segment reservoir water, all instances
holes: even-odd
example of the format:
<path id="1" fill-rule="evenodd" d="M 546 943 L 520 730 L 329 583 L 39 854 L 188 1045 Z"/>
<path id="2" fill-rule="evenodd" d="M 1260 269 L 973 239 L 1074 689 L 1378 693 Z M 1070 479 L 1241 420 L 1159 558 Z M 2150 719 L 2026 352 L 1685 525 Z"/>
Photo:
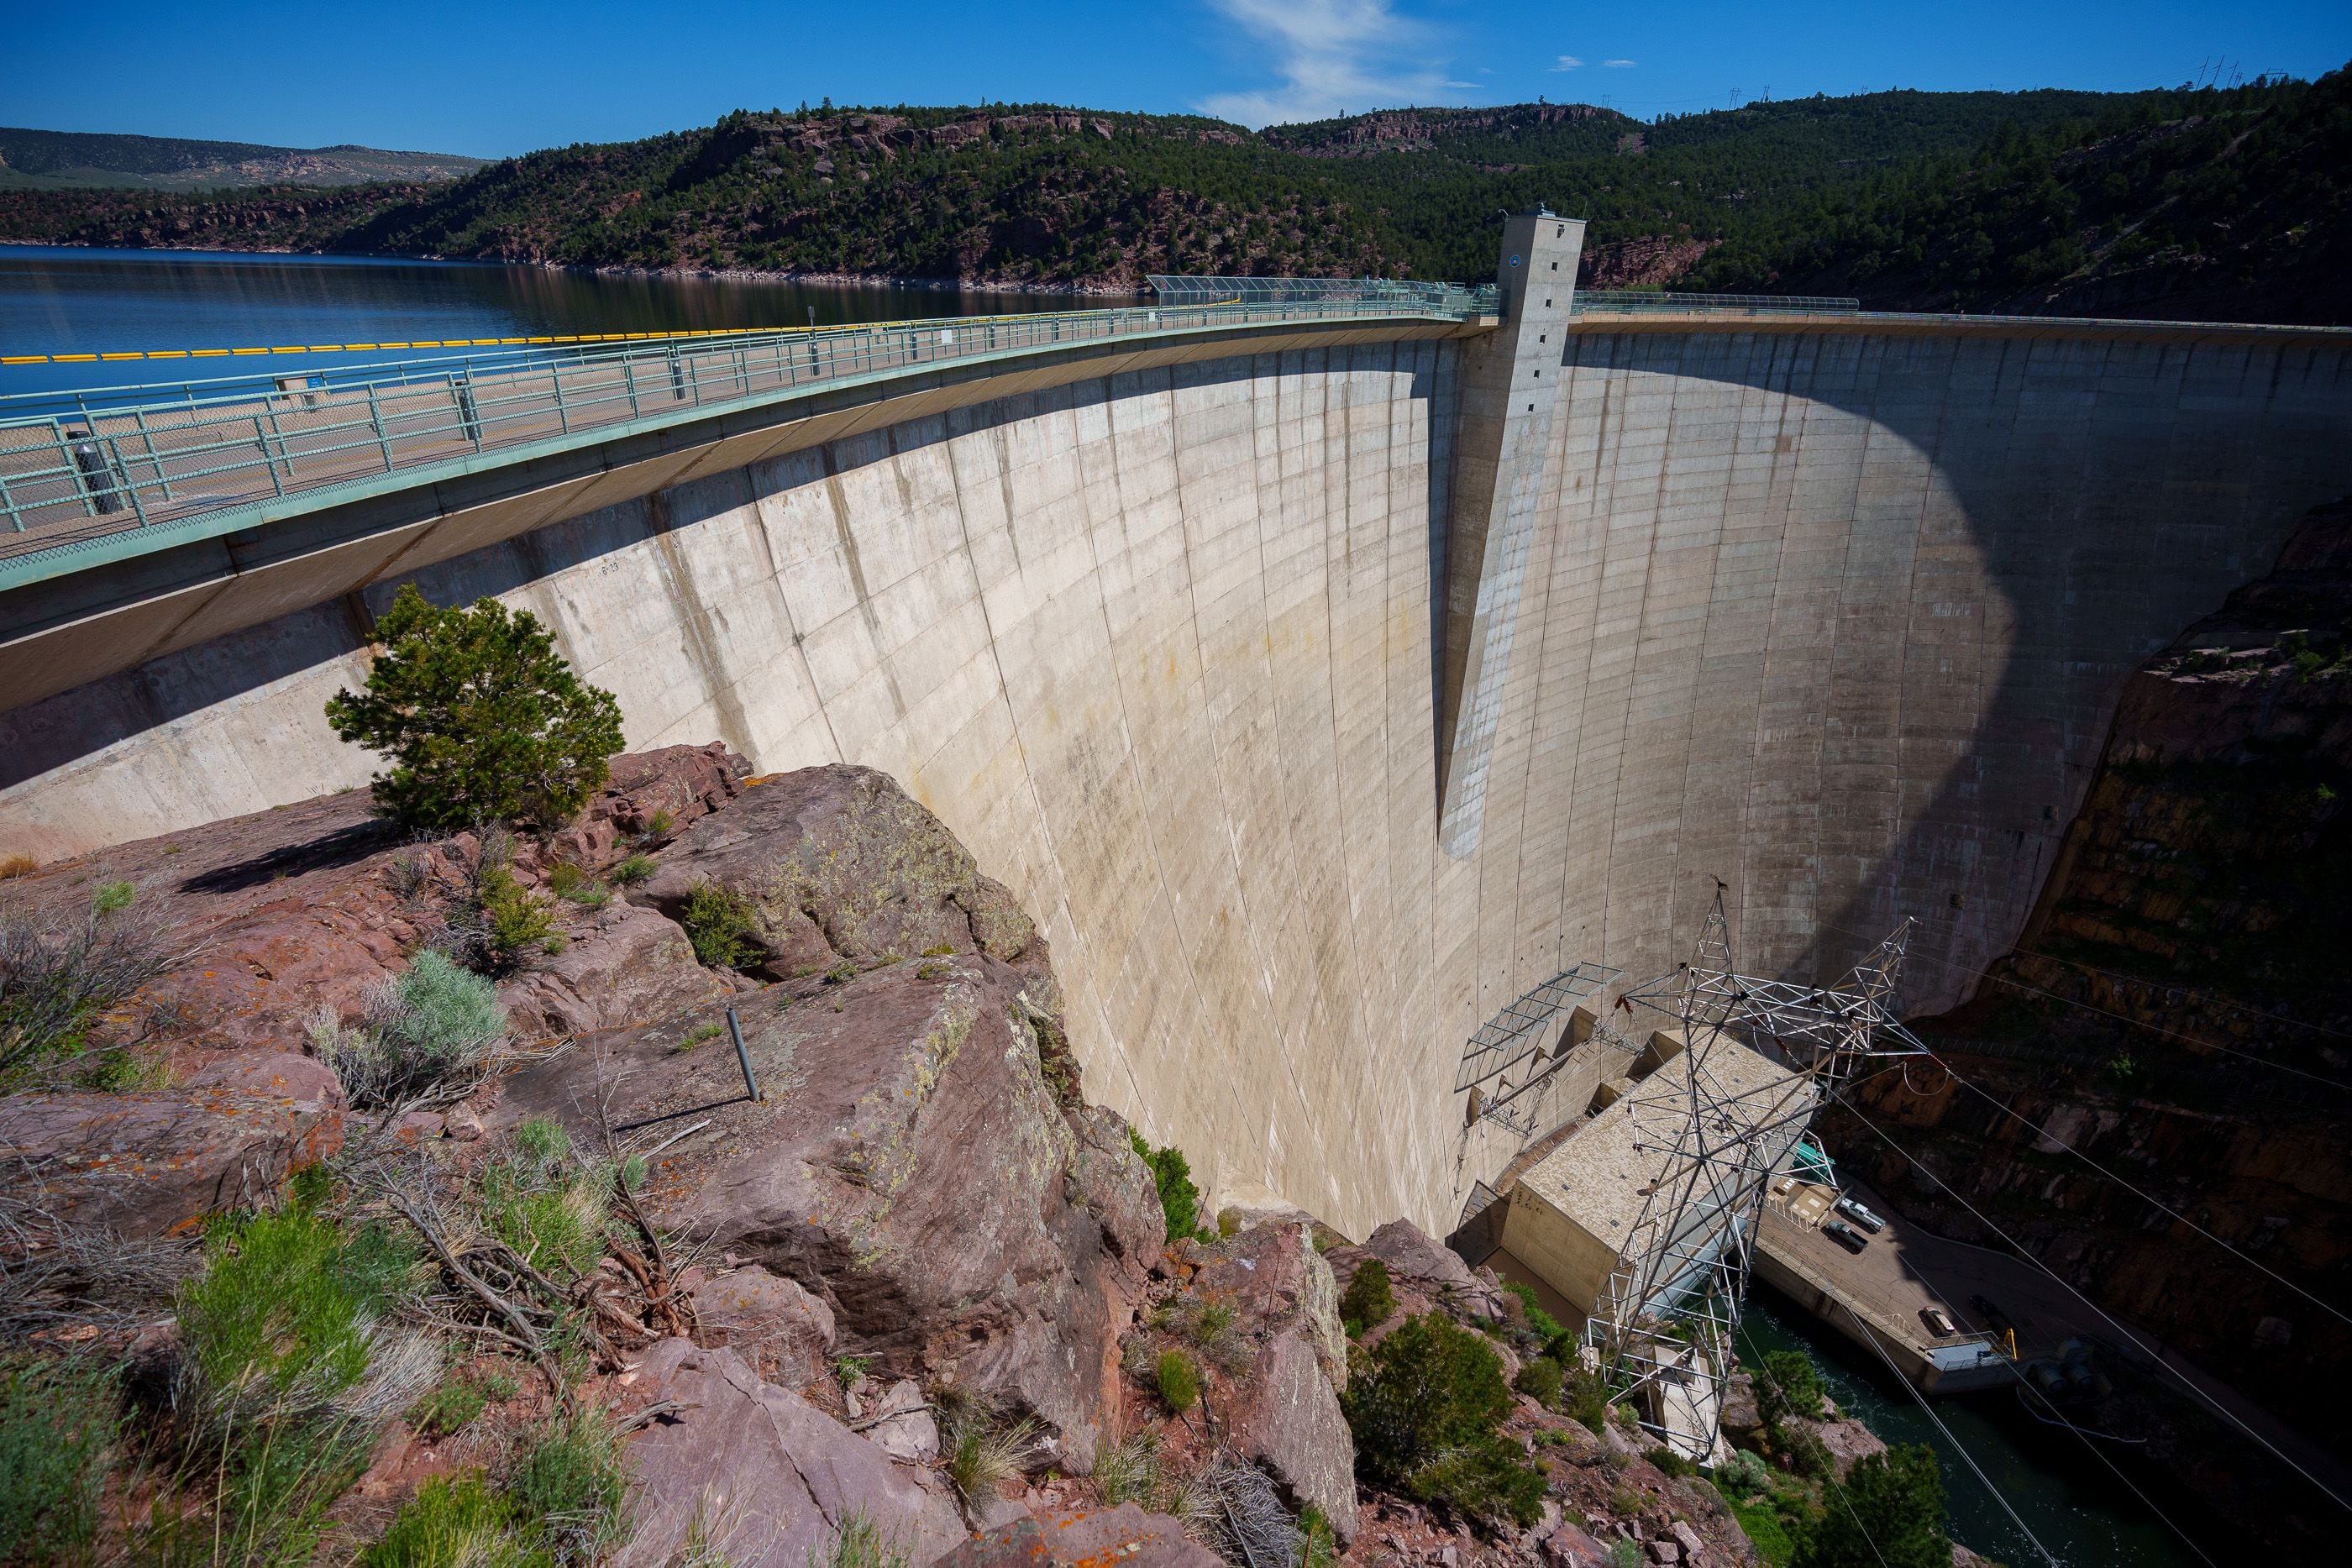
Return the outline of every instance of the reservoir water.
<path id="1" fill-rule="evenodd" d="M 799 326 L 1081 308 L 1125 300 L 688 277 L 608 275 L 516 265 L 194 252 L 0 246 L 0 356 L 430 340 L 547 335 Z M 388 356 L 304 354 L 224 359 L 0 366 L 0 394 L 294 371 Z"/>
<path id="2" fill-rule="evenodd" d="M 1743 1360 L 1757 1361 L 1768 1351 L 1801 1349 L 1820 1369 L 1832 1400 L 1889 1443 L 1927 1443 L 1940 1458 L 1954 1537 L 1973 1551 L 2014 1568 L 2042 1568 L 2045 1563 L 1967 1461 L 1971 1458 L 2041 1543 L 2066 1568 L 2197 1568 L 2207 1560 L 2179 1541 L 2129 1489 L 2135 1485 L 2213 1552 L 2214 1521 L 2190 1516 L 2191 1504 L 2136 1460 L 2130 1449 L 2103 1443 L 2102 1451 L 2124 1479 L 2086 1451 L 2087 1439 L 2033 1420 L 2012 1394 L 2001 1392 L 1936 1399 L 1931 1406 L 1946 1431 L 1941 1431 L 1885 1364 L 1767 1288 L 1752 1291 L 1741 1322 Z"/>

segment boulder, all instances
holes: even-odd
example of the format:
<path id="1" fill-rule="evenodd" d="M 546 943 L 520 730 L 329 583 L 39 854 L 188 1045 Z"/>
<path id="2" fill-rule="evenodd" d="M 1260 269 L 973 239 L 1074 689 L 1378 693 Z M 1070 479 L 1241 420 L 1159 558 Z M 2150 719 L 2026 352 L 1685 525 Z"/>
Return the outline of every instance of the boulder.
<path id="1" fill-rule="evenodd" d="M 635 1532 L 615 1559 L 616 1568 L 658 1568 L 676 1560 L 694 1536 L 740 1568 L 799 1568 L 824 1560 L 845 1520 L 862 1513 L 893 1549 L 919 1568 L 940 1557 L 966 1537 L 956 1505 L 928 1472 L 895 1463 L 884 1451 L 790 1391 L 762 1383 L 730 1349 L 698 1347 L 680 1338 L 659 1340 L 646 1354 L 630 1393 L 635 1410 L 667 1401 L 674 1408 L 648 1422 L 629 1442 L 625 1453 L 634 1477 Z"/>
<path id="2" fill-rule="evenodd" d="M 1223 1559 L 1184 1535 L 1180 1522 L 1166 1516 L 1148 1513 L 1131 1502 L 1114 1509 L 1028 1516 L 975 1535 L 940 1560 L 943 1568 L 1101 1568 L 1116 1563 L 1125 1568 L 1223 1568 Z"/>
<path id="3" fill-rule="evenodd" d="M 185 1083 L 191 1089 L 220 1089 L 281 1099 L 307 1110 L 342 1109 L 347 1105 L 344 1089 L 331 1068 L 315 1058 L 282 1052 L 258 1051 L 240 1053 L 214 1061 L 192 1074 Z"/>
<path id="4" fill-rule="evenodd" d="M 0 1154 L 10 1162 L 14 1192 L 68 1225 L 142 1237 L 185 1234 L 214 1212 L 251 1205 L 274 1192 L 289 1169 L 316 1162 L 341 1147 L 342 1125 L 341 1089 L 280 1058 L 278 1069 L 247 1061 L 232 1074 L 260 1081 L 281 1079 L 288 1093 L 262 1087 L 197 1084 L 145 1093 L 34 1092 L 0 1097 Z"/>
<path id="5" fill-rule="evenodd" d="M 1886 1445 L 1860 1420 L 1843 1418 L 1817 1420 L 1791 1416 L 1784 1424 L 1789 1429 L 1815 1436 L 1831 1456 L 1837 1476 L 1842 1479 L 1860 1459 L 1886 1451 Z"/>
<path id="6" fill-rule="evenodd" d="M 702 1343 L 731 1349 L 766 1381 L 798 1391 L 828 1374 L 836 1328 L 831 1309 L 794 1281 L 782 1278 L 753 1264 L 698 1282 L 689 1293 Z"/>
<path id="7" fill-rule="evenodd" d="M 939 1427 L 919 1386 L 911 1380 L 899 1380 L 879 1397 L 871 1414 L 856 1427 L 894 1459 L 906 1464 L 925 1464 L 938 1458 L 941 1449 Z"/>
<path id="8" fill-rule="evenodd" d="M 699 965 L 684 929 L 658 912 L 616 900 L 571 928 L 561 954 L 535 957 L 529 968 L 500 985 L 498 999 L 508 1009 L 511 1032 L 528 1040 L 659 1019 L 730 994 L 733 988 L 721 975 Z"/>
<path id="9" fill-rule="evenodd" d="M 1609 1568 L 1611 1558 L 1608 1550 L 1584 1530 L 1572 1523 L 1563 1523 L 1543 1538 L 1541 1545 L 1545 1560 L 1555 1568 Z"/>
<path id="10" fill-rule="evenodd" d="M 881 775 L 836 766 L 767 780 L 680 835 L 652 886 L 679 899 L 705 876 L 758 892 L 768 930 L 789 954 L 855 956 L 877 966 L 845 979 L 748 992 L 734 1002 L 765 1101 L 747 1102 L 733 1051 L 721 1041 L 677 1050 L 720 1009 L 709 1005 L 659 1024 L 598 1031 L 504 1081 L 496 1124 L 550 1113 L 594 1145 L 598 1105 L 614 1125 L 685 1112 L 709 1123 L 657 1156 L 646 1199 L 657 1223 L 796 1281 L 828 1307 L 845 1351 L 880 1357 L 879 1369 L 997 1397 L 1045 1421 L 1055 1464 L 1084 1475 L 1118 1396 L 1118 1348 L 1165 1237 L 1152 1183 L 1115 1113 L 1071 1104 L 1075 1079 L 1045 1069 L 1062 1047 L 1043 945 L 1001 888 L 978 877 L 953 837 Z M 939 947 L 945 955 L 882 963 L 892 949 Z"/>
<path id="11" fill-rule="evenodd" d="M 1338 1316 L 1338 1288 L 1325 1260 L 1313 1247 L 1311 1222 L 1288 1220 L 1253 1227 L 1199 1254 L 1201 1261 L 1186 1290 L 1194 1300 L 1229 1304 L 1234 1309 L 1234 1332 L 1256 1343 L 1255 1354 L 1232 1395 L 1231 1441 L 1241 1453 L 1265 1469 L 1297 1504 L 1312 1504 L 1323 1513 L 1343 1545 L 1353 1537 L 1356 1511 L 1353 1441 L 1337 1396 L 1347 1377 L 1347 1341 Z"/>
<path id="12" fill-rule="evenodd" d="M 1232 1416 L 1230 1439 L 1242 1454 L 1264 1468 L 1297 1505 L 1312 1505 L 1322 1512 L 1343 1547 L 1353 1538 L 1357 1510 L 1352 1436 L 1333 1386 L 1322 1370 L 1317 1349 L 1304 1334 L 1290 1329 L 1278 1334 L 1255 1360 Z"/>
<path id="13" fill-rule="evenodd" d="M 747 969 L 771 980 L 815 980 L 845 961 L 854 969 L 946 952 L 982 956 L 1045 975 L 1045 945 L 1007 889 L 980 873 L 971 856 L 938 820 L 877 770 L 836 764 L 759 780 L 725 811 L 695 822 L 662 853 L 660 870 L 642 889 L 643 897 L 676 919 L 698 887 L 707 883 L 749 897 L 757 908 L 757 937 L 764 951 Z M 1056 1004 L 1042 993 L 1037 999 L 1050 1009 Z"/>
<path id="14" fill-rule="evenodd" d="M 605 782 L 571 827 L 553 836 L 548 846 L 551 857 L 598 870 L 615 862 L 646 840 L 664 841 L 738 797 L 751 765 L 718 742 L 700 747 L 677 746 L 612 758 Z M 656 824 L 667 819 L 667 827 L 656 834 Z"/>
<path id="15" fill-rule="evenodd" d="M 1227 1301 L 1235 1308 L 1237 1329 L 1264 1337 L 1293 1330 L 1315 1351 L 1317 1359 L 1335 1386 L 1345 1387 L 1349 1343 L 1339 1314 L 1339 1287 L 1326 1258 L 1313 1247 L 1312 1222 L 1302 1218 L 1260 1224 L 1239 1232 L 1214 1249 L 1204 1249 L 1188 1291 L 1198 1298 Z"/>
<path id="16" fill-rule="evenodd" d="M 1721 1430 L 1736 1438 L 1751 1441 L 1762 1431 L 1764 1425 L 1751 1374 L 1736 1373 L 1727 1382 L 1719 1420 Z"/>
<path id="17" fill-rule="evenodd" d="M 1441 1302 L 1454 1311 L 1492 1322 L 1503 1320 L 1505 1294 L 1488 1279 L 1480 1279 L 1459 1256 L 1405 1219 L 1397 1219 L 1381 1226 L 1365 1241 L 1363 1249 L 1385 1262 L 1393 1281 L 1401 1280 L 1433 1290 Z"/>

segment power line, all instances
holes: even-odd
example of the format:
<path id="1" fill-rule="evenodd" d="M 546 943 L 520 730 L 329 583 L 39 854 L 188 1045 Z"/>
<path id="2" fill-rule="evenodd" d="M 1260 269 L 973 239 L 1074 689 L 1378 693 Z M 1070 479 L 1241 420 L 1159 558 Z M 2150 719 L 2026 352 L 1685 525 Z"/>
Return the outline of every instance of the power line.
<path id="1" fill-rule="evenodd" d="M 2198 1542 L 2167 1515 L 2109 1458 L 2083 1429 L 2065 1420 L 2055 1406 L 2029 1382 L 2012 1362 L 2004 1359 L 2003 1365 L 2016 1376 L 2021 1393 L 2041 1401 L 2059 1424 L 2064 1426 L 2147 1510 L 2151 1514 L 2211 1568 L 2219 1568 Z"/>
<path id="2" fill-rule="evenodd" d="M 2285 1018 L 2223 997 L 2206 987 L 2181 985 L 2175 987 L 2171 983 L 2115 971 L 2034 949 L 2018 948 L 2018 953 L 2058 963 L 2116 980 L 2152 988 L 2162 987 L 2194 992 L 2218 1004 L 2273 1024 L 2279 1024 L 2352 1040 L 2352 1033 L 2305 1020 Z"/>
<path id="3" fill-rule="evenodd" d="M 1897 1144 L 1850 1100 L 1841 1096 L 1841 1101 L 1861 1124 L 1937 1185 L 2027 1262 L 2041 1270 L 2101 1318 L 2123 1339 L 2137 1345 L 2139 1340 L 2111 1315 L 2002 1230 L 1927 1166 Z M 2169 1372 L 2195 1395 L 2273 1456 L 2338 1505 L 2352 1512 L 2352 1504 L 2288 1457 L 2186 1375 L 2164 1360 L 2160 1353 L 2156 1357 L 2157 1366 Z"/>
<path id="4" fill-rule="evenodd" d="M 1928 961 L 1960 974 L 2044 998 L 2056 1003 L 2119 1021 L 2137 1029 L 2200 1048 L 2218 1051 L 2352 1093 L 2352 1083 L 2332 1079 L 2224 1046 L 2091 1004 L 2065 997 L 2043 988 L 1990 973 L 1990 968 L 1971 968 L 1950 959 L 1924 954 Z M 1858 936 L 1869 934 L 1830 922 L 1819 922 L 1822 926 Z"/>
<path id="5" fill-rule="evenodd" d="M 2058 1558 L 2039 1541 L 1999 1488 L 1990 1481 L 1968 1449 L 1957 1438 L 1928 1403 L 1923 1393 L 1904 1375 L 1885 1349 L 1849 1302 L 1840 1301 L 1865 1341 L 1917 1403 L 1939 1432 L 1966 1462 L 1990 1494 L 1998 1501 L 2027 1540 L 2053 1568 L 2062 1568 Z"/>
<path id="6" fill-rule="evenodd" d="M 2264 1265 L 2099 1164 L 2091 1157 L 2020 1113 L 1990 1092 L 1968 1080 L 1938 1059 L 1953 1080 L 2042 1138 L 2074 1155 L 2112 1182 L 2128 1191 L 2177 1221 L 2187 1226 L 2232 1255 L 2346 1323 L 2352 1324 L 2352 1314 L 2348 1314 Z"/>

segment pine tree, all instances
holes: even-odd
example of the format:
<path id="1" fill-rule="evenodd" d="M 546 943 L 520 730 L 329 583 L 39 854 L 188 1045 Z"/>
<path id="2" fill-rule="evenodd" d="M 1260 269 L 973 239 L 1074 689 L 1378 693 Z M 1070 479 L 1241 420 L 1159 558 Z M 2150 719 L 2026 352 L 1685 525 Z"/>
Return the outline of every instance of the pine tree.
<path id="1" fill-rule="evenodd" d="M 369 674 L 364 695 L 343 690 L 326 704 L 327 717 L 339 737 L 382 752 L 394 765 L 371 783 L 377 810 L 414 829 L 454 830 L 496 821 L 551 829 L 572 817 L 606 778 L 608 759 L 624 745 L 619 707 L 612 694 L 580 681 L 537 618 L 484 597 L 467 608 L 436 608 L 410 583 L 402 585 L 376 632 L 384 648 Z"/>

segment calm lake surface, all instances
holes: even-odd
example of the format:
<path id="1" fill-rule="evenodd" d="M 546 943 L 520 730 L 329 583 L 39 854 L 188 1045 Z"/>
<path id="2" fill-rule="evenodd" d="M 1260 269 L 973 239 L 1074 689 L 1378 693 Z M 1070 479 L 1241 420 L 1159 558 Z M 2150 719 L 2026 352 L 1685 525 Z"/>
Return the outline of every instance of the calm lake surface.
<path id="1" fill-rule="evenodd" d="M 1110 298 L 825 286 L 743 280 L 612 276 L 496 264 L 0 246 L 0 356 L 787 326 L 866 321 L 1083 308 L 1127 302 Z M 164 382 L 193 376 L 285 371 L 381 357 L 303 354 L 221 361 L 0 367 L 0 394 Z"/>
<path id="2" fill-rule="evenodd" d="M 1940 1457 L 1955 1540 L 2012 1568 L 2043 1568 L 2044 1562 L 1963 1458 L 1963 1447 L 2034 1535 L 2067 1568 L 2200 1568 L 2201 1560 L 2151 1515 L 2148 1507 L 2084 1448 L 2084 1439 L 2032 1419 L 2011 1392 L 1937 1398 L 1932 1407 L 1958 1446 L 1943 1435 L 1884 1364 L 1764 1286 L 1753 1287 L 1741 1322 L 1742 1360 L 1759 1360 L 1763 1352 L 1795 1349 L 1810 1354 L 1840 1410 L 1860 1418 L 1887 1443 L 1927 1443 Z M 2106 1458 L 2220 1561 L 2230 1561 L 2209 1537 L 2226 1533 L 2123 1448 L 2102 1444 Z"/>

